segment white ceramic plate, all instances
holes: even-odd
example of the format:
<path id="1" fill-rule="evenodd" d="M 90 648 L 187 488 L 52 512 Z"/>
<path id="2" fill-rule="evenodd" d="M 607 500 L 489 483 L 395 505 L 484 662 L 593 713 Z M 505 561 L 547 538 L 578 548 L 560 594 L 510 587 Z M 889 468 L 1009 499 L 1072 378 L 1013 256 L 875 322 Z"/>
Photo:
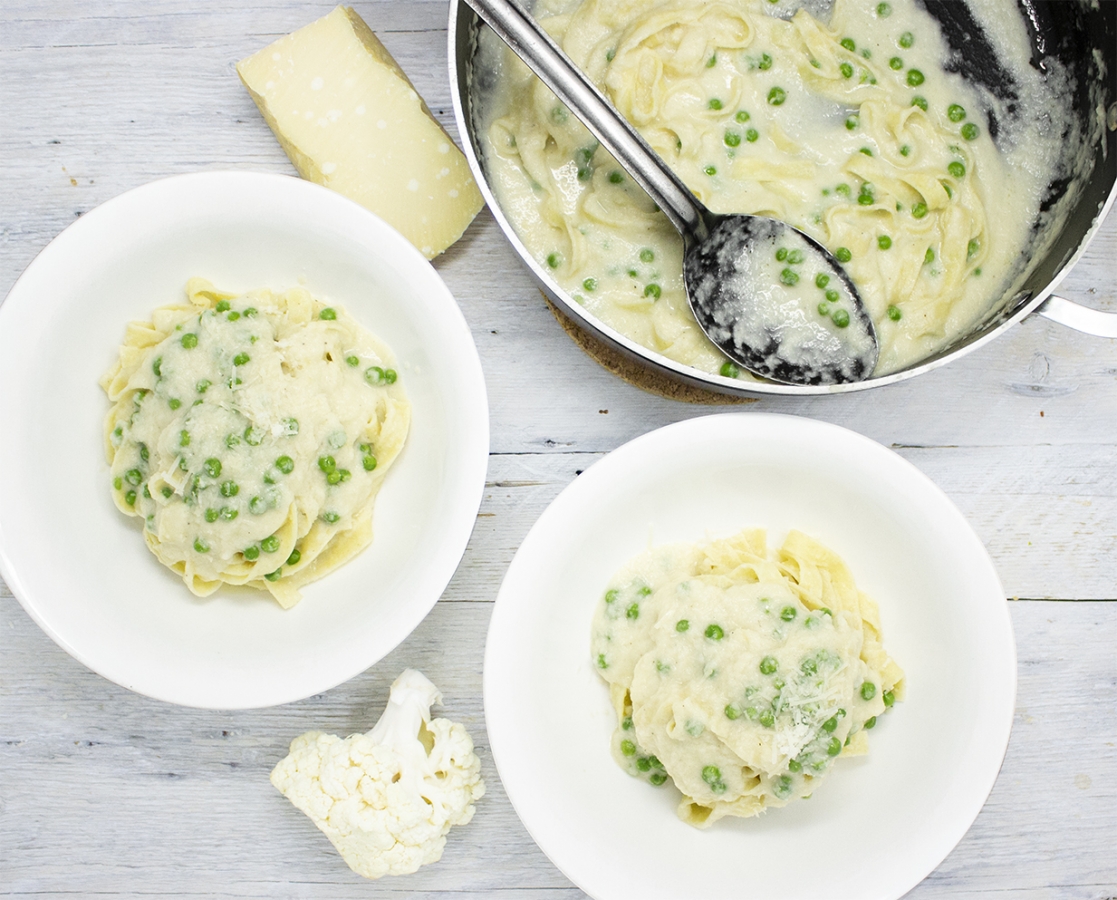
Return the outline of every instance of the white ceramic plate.
<path id="1" fill-rule="evenodd" d="M 36 622 L 61 646 L 92 669 L 129 689 L 179 704 L 220 708 L 259 707 L 300 699 L 345 681 L 383 657 L 409 634 L 437 601 L 463 554 L 482 495 L 488 450 L 487 400 L 479 360 L 468 328 L 452 296 L 428 262 L 402 236 L 362 207 L 326 189 L 294 178 L 264 174 L 211 172 L 165 179 L 126 193 L 87 214 L 64 231 L 32 262 L 0 308 L 0 384 L 0 574 Z M 301 282 L 316 296 L 342 305 L 394 350 L 413 412 L 409 441 L 376 500 L 373 543 L 357 559 L 305 589 L 302 602 L 287 612 L 258 591 L 225 588 L 200 601 L 145 548 L 137 519 L 123 517 L 111 502 L 101 423 L 109 404 L 96 381 L 114 359 L 128 320 L 147 319 L 154 307 L 182 300 L 185 282 L 197 274 L 225 289 L 286 288 Z"/>
<path id="2" fill-rule="evenodd" d="M 851 431 L 805 419 L 748 413 L 700 418 L 665 427 L 624 445 L 579 476 L 543 514 L 517 552 L 498 595 L 488 636 L 484 678 L 485 713 L 493 755 L 509 797 L 534 839 L 564 874 L 597 900 L 722 900 L 814 900 L 894 900 L 918 883 L 950 852 L 972 823 L 995 781 L 1010 732 L 1015 693 L 1015 652 L 1006 600 L 989 555 L 957 509 L 923 474 L 891 451 Z M 838 551 L 850 565 L 859 585 L 879 602 L 886 648 L 907 673 L 908 695 L 873 731 L 869 756 L 840 761 L 812 798 L 749 820 L 722 820 L 706 831 L 695 830 L 674 816 L 679 793 L 669 784 L 657 789 L 627 775 L 611 759 L 608 745 L 615 721 L 605 685 L 592 666 L 589 648 L 591 617 L 608 579 L 621 564 L 649 545 L 724 536 L 747 526 L 766 526 L 772 544 L 796 527 Z"/>

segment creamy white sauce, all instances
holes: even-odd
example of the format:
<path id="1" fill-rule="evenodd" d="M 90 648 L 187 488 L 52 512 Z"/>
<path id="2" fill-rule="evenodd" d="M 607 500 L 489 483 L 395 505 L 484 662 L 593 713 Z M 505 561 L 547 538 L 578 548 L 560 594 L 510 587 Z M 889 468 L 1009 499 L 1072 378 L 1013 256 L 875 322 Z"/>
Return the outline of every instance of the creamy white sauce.
<path id="1" fill-rule="evenodd" d="M 877 327 L 881 350 L 876 375 L 908 367 L 964 335 L 1024 278 L 1029 245 L 1049 183 L 1081 163 L 1070 160 L 1082 143 L 1064 100 L 1072 85 L 1058 73 L 1033 71 L 1024 23 L 1011 0 L 985 0 L 971 4 L 1015 82 L 1019 102 L 1014 110 L 946 69 L 952 58 L 935 21 L 912 0 L 875 4 L 836 0 L 829 21 L 815 20 L 802 6 L 824 15 L 825 4 L 731 0 L 715 3 L 680 0 L 653 6 L 631 0 L 554 1 L 536 5 L 538 19 L 705 204 L 716 212 L 754 213 L 783 219 L 850 260 L 844 263 Z M 480 62 L 498 72 L 496 91 L 481 103 L 486 166 L 499 202 L 526 246 L 565 291 L 606 325 L 659 353 L 707 372 L 731 374 L 725 359 L 697 328 L 687 304 L 681 277 L 681 242 L 667 221 L 572 115 L 490 33 L 482 32 Z M 997 118 L 997 142 L 990 139 L 989 116 Z M 1069 207 L 1072 197 L 1047 214 L 1048 219 Z"/>

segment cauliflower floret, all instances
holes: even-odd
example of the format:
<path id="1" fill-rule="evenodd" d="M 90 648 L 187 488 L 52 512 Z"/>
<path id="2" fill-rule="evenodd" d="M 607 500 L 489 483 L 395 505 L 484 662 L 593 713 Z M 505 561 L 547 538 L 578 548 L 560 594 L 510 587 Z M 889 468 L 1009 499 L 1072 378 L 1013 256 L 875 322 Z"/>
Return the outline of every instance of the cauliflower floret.
<path id="1" fill-rule="evenodd" d="M 430 718 L 430 705 L 442 702 L 438 689 L 420 672 L 408 668 L 393 683 L 387 708 L 371 732 L 342 737 L 311 731 L 292 740 L 289 754 L 271 771 L 271 783 L 324 832 L 354 871 L 367 878 L 406 874 L 441 858 L 450 826 L 467 824 L 475 813 L 473 804 L 485 791 L 472 741 L 462 724 Z"/>

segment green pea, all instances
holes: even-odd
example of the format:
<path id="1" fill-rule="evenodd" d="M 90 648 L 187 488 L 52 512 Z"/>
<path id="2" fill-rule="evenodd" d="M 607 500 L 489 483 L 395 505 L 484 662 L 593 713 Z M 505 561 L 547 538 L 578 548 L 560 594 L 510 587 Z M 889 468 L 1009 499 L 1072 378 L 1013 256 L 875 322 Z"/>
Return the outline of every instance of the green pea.
<path id="1" fill-rule="evenodd" d="M 152 363 L 152 369 L 154 373 L 157 377 L 161 377 L 161 371 L 162 357 L 160 356 L 154 359 Z"/>
<path id="2" fill-rule="evenodd" d="M 124 476 L 124 480 L 133 486 L 137 486 L 142 482 L 143 478 L 142 472 L 138 469 L 133 468 L 127 471 Z"/>
<path id="3" fill-rule="evenodd" d="M 855 43 L 852 38 L 846 37 L 840 41 L 840 45 L 845 49 L 851 52 L 855 51 L 856 47 Z"/>
<path id="4" fill-rule="evenodd" d="M 925 78 L 922 72 L 917 69 L 909 69 L 906 76 L 906 81 L 909 86 L 914 87 L 921 85 L 924 82 Z"/>
<path id="5" fill-rule="evenodd" d="M 242 554 L 247 561 L 254 561 L 258 559 L 260 552 L 260 547 L 254 544 L 246 548 L 242 552 Z"/>
<path id="6" fill-rule="evenodd" d="M 964 177 L 966 170 L 964 164 L 958 161 L 952 161 L 947 168 L 950 175 L 956 179 L 960 179 Z"/>
<path id="7" fill-rule="evenodd" d="M 804 255 L 800 250 L 796 249 L 789 252 L 786 260 L 791 264 L 794 265 L 802 263 L 804 259 Z"/>
<path id="8" fill-rule="evenodd" d="M 134 506 L 137 498 L 137 494 L 135 490 L 129 490 L 125 495 L 125 500 L 126 504 L 130 506 Z"/>
<path id="9" fill-rule="evenodd" d="M 622 754 L 627 757 L 631 757 L 635 756 L 636 750 L 636 745 L 631 740 L 622 740 L 620 747 Z"/>
<path id="10" fill-rule="evenodd" d="M 757 141 L 759 137 L 759 132 L 754 128 L 749 128 L 744 136 L 749 143 L 753 143 Z"/>
<path id="11" fill-rule="evenodd" d="M 275 465 L 278 470 L 284 474 L 290 474 L 293 470 L 295 466 L 294 460 L 290 456 L 282 455 L 275 460 Z"/>
<path id="12" fill-rule="evenodd" d="M 273 571 L 264 575 L 265 579 L 270 582 L 274 582 L 280 579 L 282 570 L 281 568 Z"/>
<path id="13" fill-rule="evenodd" d="M 848 326 L 850 321 L 849 313 L 844 309 L 839 309 L 834 311 L 831 317 L 834 324 L 839 328 L 844 328 Z"/>
<path id="14" fill-rule="evenodd" d="M 839 65 L 839 70 L 843 77 L 847 79 L 851 78 L 854 72 L 853 66 L 849 62 L 844 62 Z"/>
<path id="15" fill-rule="evenodd" d="M 867 48 L 863 48 L 861 52 L 861 56 L 866 59 L 871 59 L 871 51 Z M 871 79 L 871 83 L 876 83 L 875 79 Z"/>
<path id="16" fill-rule="evenodd" d="M 367 454 L 362 457 L 362 466 L 365 471 L 373 471 L 377 466 L 377 461 L 375 457 L 369 454 Z"/>
<path id="17" fill-rule="evenodd" d="M 910 48 L 914 43 L 914 35 L 910 32 L 904 32 L 900 37 L 898 41 L 900 47 L 906 49 Z"/>
<path id="18" fill-rule="evenodd" d="M 337 316 L 336 310 L 330 307 L 326 307 L 321 310 L 318 317 L 323 320 L 336 320 Z"/>
<path id="19" fill-rule="evenodd" d="M 927 205 L 923 202 L 919 201 L 912 206 L 911 212 L 913 217 L 917 219 L 921 219 L 927 215 L 928 209 Z"/>
<path id="20" fill-rule="evenodd" d="M 889 305 L 887 312 L 888 318 L 893 321 L 899 321 L 902 317 L 902 310 L 895 305 Z"/>
<path id="21" fill-rule="evenodd" d="M 830 276 L 824 273 L 819 273 L 815 279 L 816 286 L 820 289 L 825 289 L 830 280 Z"/>
<path id="22" fill-rule="evenodd" d="M 895 56 L 889 59 L 889 67 L 893 70 L 897 71 L 903 68 L 903 62 L 901 58 L 897 56 Z"/>
<path id="23" fill-rule="evenodd" d="M 781 247 L 776 250 L 775 257 L 778 261 L 785 261 L 787 258 L 788 252 L 787 248 Z"/>
<path id="24" fill-rule="evenodd" d="M 238 510 L 227 506 L 222 506 L 219 512 L 220 519 L 224 521 L 234 521 L 238 516 Z"/>
<path id="25" fill-rule="evenodd" d="M 910 155 L 911 151 L 911 146 L 906 144 L 901 146 L 899 151 L 902 156 L 906 157 Z"/>
<path id="26" fill-rule="evenodd" d="M 781 105 L 787 100 L 787 93 L 782 87 L 775 86 L 769 90 L 767 97 L 767 101 L 770 105 L 777 106 Z"/>
<path id="27" fill-rule="evenodd" d="M 113 479 L 113 485 L 116 490 L 121 490 L 123 483 L 121 476 L 118 476 Z"/>
<path id="28" fill-rule="evenodd" d="M 717 60 L 717 56 L 715 52 L 706 62 L 705 65 L 708 68 L 713 68 L 716 64 Z"/>
<path id="29" fill-rule="evenodd" d="M 967 257 L 971 258 L 979 252 L 980 248 L 980 243 L 976 238 L 969 241 L 967 247 Z"/>
<path id="30" fill-rule="evenodd" d="M 783 621 L 788 622 L 793 621 L 797 615 L 797 609 L 792 606 L 785 606 L 780 613 L 780 617 Z"/>
<path id="31" fill-rule="evenodd" d="M 561 265 L 563 258 L 561 254 L 557 252 L 553 252 L 546 257 L 546 263 L 551 269 L 556 269 Z"/>
<path id="32" fill-rule="evenodd" d="M 918 107 L 925 112 L 928 110 L 928 102 L 923 96 L 914 96 L 910 105 Z"/>
<path id="33" fill-rule="evenodd" d="M 215 508 L 207 508 L 204 513 L 205 521 L 211 523 L 216 522 L 219 516 L 219 511 Z"/>
<path id="34" fill-rule="evenodd" d="M 257 446 L 264 440 L 265 434 L 263 429 L 252 426 L 248 426 L 243 433 L 244 441 L 251 446 Z"/>
<path id="35" fill-rule="evenodd" d="M 179 446 L 184 447 L 189 446 L 191 442 L 191 436 L 188 430 L 184 429 L 180 431 L 179 438 Z"/>
<path id="36" fill-rule="evenodd" d="M 335 485 L 341 482 L 342 479 L 341 470 L 335 470 L 326 474 L 326 480 L 328 484 Z"/>
<path id="37" fill-rule="evenodd" d="M 979 135 L 980 131 L 978 126 L 972 122 L 970 123 L 966 123 L 961 129 L 961 135 L 965 140 L 970 141 L 975 140 Z"/>
<path id="38" fill-rule="evenodd" d="M 827 317 L 830 315 L 830 307 L 824 300 L 817 305 L 817 310 L 820 316 Z"/>
<path id="39" fill-rule="evenodd" d="M 583 287 L 586 291 L 591 292 L 596 290 L 597 284 L 597 279 L 590 277 L 583 280 Z"/>
<path id="40" fill-rule="evenodd" d="M 807 658 L 800 664 L 800 671 L 805 675 L 812 675 L 817 673 L 818 667 L 817 659 L 812 658 Z"/>
<path id="41" fill-rule="evenodd" d="M 763 70 L 761 71 L 770 69 L 773 64 L 773 58 L 767 53 L 763 53 L 758 63 L 758 69 Z"/>
<path id="42" fill-rule="evenodd" d="M 191 333 L 186 333 L 181 337 L 180 342 L 181 346 L 185 349 L 191 349 L 196 347 L 198 343 L 198 338 L 197 334 Z"/>
<path id="43" fill-rule="evenodd" d="M 875 684 L 869 681 L 864 681 L 860 687 L 859 692 L 862 699 L 867 701 L 872 699 L 876 694 L 877 689 Z"/>
<path id="44" fill-rule="evenodd" d="M 848 117 L 845 121 L 845 126 L 847 130 L 853 130 L 857 129 L 860 123 L 859 117 L 855 115 Z"/>
<path id="45" fill-rule="evenodd" d="M 280 543 L 279 539 L 275 534 L 267 537 L 260 542 L 260 548 L 267 553 L 274 553 L 279 549 Z"/>
<path id="46" fill-rule="evenodd" d="M 876 726 L 877 719 L 875 715 L 866 720 L 863 727 L 867 730 L 871 729 Z"/>
<path id="47" fill-rule="evenodd" d="M 604 594 L 604 599 L 606 603 L 612 603 L 616 601 L 619 596 L 619 592 L 615 589 L 610 589 Z"/>
<path id="48" fill-rule="evenodd" d="M 836 737 L 830 739 L 827 745 L 826 751 L 828 756 L 834 757 L 840 754 L 842 749 L 842 741 Z"/>
<path id="49" fill-rule="evenodd" d="M 651 283 L 645 286 L 644 293 L 645 297 L 651 297 L 657 301 L 661 296 L 661 287 L 657 284 Z"/>
<path id="50" fill-rule="evenodd" d="M 205 460 L 203 466 L 207 474 L 211 477 L 215 478 L 220 476 L 222 469 L 221 461 L 216 458 L 212 457 Z"/>
<path id="51" fill-rule="evenodd" d="M 773 656 L 764 656 L 759 664 L 759 670 L 761 674 L 768 675 L 774 674 L 778 668 L 778 662 Z"/>
<path id="52" fill-rule="evenodd" d="M 742 710 L 734 704 L 730 704 L 724 707 L 724 715 L 731 720 L 735 720 L 740 717 Z"/>
<path id="53" fill-rule="evenodd" d="M 241 313 L 234 310 L 229 312 L 226 317 L 228 321 L 232 322 L 237 321 L 241 317 Z"/>
<path id="54" fill-rule="evenodd" d="M 708 103 L 708 108 L 712 110 L 721 110 L 723 105 L 721 100 L 716 98 L 711 98 Z"/>
<path id="55" fill-rule="evenodd" d="M 893 690 L 885 690 L 882 695 L 882 699 L 886 708 L 889 708 L 893 706 L 895 701 L 895 694 Z"/>
<path id="56" fill-rule="evenodd" d="M 924 258 L 924 264 L 929 264 L 935 260 L 935 254 L 933 248 L 928 247 Z"/>
<path id="57" fill-rule="evenodd" d="M 292 550 L 286 562 L 286 565 L 293 566 L 297 564 L 301 559 L 301 552 L 297 548 Z"/>
<path id="58" fill-rule="evenodd" d="M 603 653 L 599 653 L 597 657 L 597 666 L 602 669 L 608 668 L 608 664 L 605 657 Z"/>
<path id="59" fill-rule="evenodd" d="M 200 537 L 193 542 L 193 549 L 199 553 L 207 553 L 210 549 L 210 545 Z"/>
<path id="60" fill-rule="evenodd" d="M 735 115 L 735 120 L 739 123 L 743 123 L 747 122 L 751 118 L 750 113 L 744 110 L 739 110 Z"/>
<path id="61" fill-rule="evenodd" d="M 675 628 L 677 632 L 681 633 L 686 632 L 689 628 L 689 620 L 685 619 L 682 619 L 677 621 Z"/>
<path id="62" fill-rule="evenodd" d="M 868 147 L 863 147 L 859 149 L 859 152 L 867 156 L 873 157 L 872 149 Z"/>
<path id="63" fill-rule="evenodd" d="M 633 726 L 633 722 L 631 716 L 627 716 L 622 719 L 621 726 L 623 730 L 632 730 Z"/>
<path id="64" fill-rule="evenodd" d="M 831 733 L 835 731 L 838 724 L 838 719 L 836 716 L 830 718 L 823 723 L 822 730 L 828 733 Z"/>
<path id="65" fill-rule="evenodd" d="M 865 206 L 874 204 L 875 200 L 874 191 L 872 185 L 868 183 L 863 183 L 859 191 L 858 204 Z"/>
<path id="66" fill-rule="evenodd" d="M 721 626 L 714 624 L 710 624 L 705 631 L 705 637 L 712 640 L 721 640 L 724 636 L 724 631 Z"/>
<path id="67" fill-rule="evenodd" d="M 780 274 L 780 280 L 784 285 L 791 286 L 795 285 L 799 280 L 799 275 L 789 268 L 784 268 Z"/>
<path id="68" fill-rule="evenodd" d="M 704 173 L 708 176 L 712 176 L 716 175 L 717 171 L 716 167 L 712 165 L 709 165 L 704 168 Z"/>
<path id="69" fill-rule="evenodd" d="M 848 198 L 850 196 L 851 192 L 849 185 L 844 183 L 841 183 L 836 186 L 834 190 L 838 194 Z"/>
<path id="70" fill-rule="evenodd" d="M 258 313 L 255 307 L 248 307 L 243 310 L 242 315 L 249 318 L 255 317 Z"/>
<path id="71" fill-rule="evenodd" d="M 627 619 L 632 620 L 638 619 L 640 612 L 638 603 L 634 602 L 626 608 L 625 614 Z"/>
<path id="72" fill-rule="evenodd" d="M 621 184 L 624 180 L 624 174 L 617 170 L 614 170 L 609 174 L 608 179 L 611 184 Z"/>
<path id="73" fill-rule="evenodd" d="M 650 771 L 652 767 L 648 757 L 641 757 L 636 760 L 636 767 L 639 771 L 644 772 Z"/>
<path id="74" fill-rule="evenodd" d="M 168 400 L 168 405 L 171 410 L 177 410 L 181 405 L 181 401 L 177 398 L 172 398 Z"/>
<path id="75" fill-rule="evenodd" d="M 730 147 L 737 147 L 741 142 L 741 137 L 738 132 L 727 130 L 724 135 L 723 139 L 725 144 Z"/>
<path id="76" fill-rule="evenodd" d="M 876 10 L 879 17 L 888 17 L 892 11 L 891 5 L 885 1 L 878 4 Z"/>
<path id="77" fill-rule="evenodd" d="M 223 299 L 218 301 L 215 308 L 217 312 L 227 312 L 230 308 L 230 304 L 228 300 Z"/>
<path id="78" fill-rule="evenodd" d="M 239 492 L 239 487 L 235 481 L 225 481 L 220 486 L 219 491 L 222 496 L 228 498 L 236 496 Z"/>
<path id="79" fill-rule="evenodd" d="M 196 392 L 200 394 L 204 394 L 212 384 L 210 380 L 206 379 L 201 379 L 196 384 Z"/>
<path id="80" fill-rule="evenodd" d="M 667 775 L 661 772 L 655 772 L 650 775 L 649 780 L 652 785 L 659 786 L 664 784 L 667 778 Z"/>
<path id="81" fill-rule="evenodd" d="M 794 773 L 802 772 L 802 764 L 797 760 L 791 760 L 788 764 L 788 770 Z"/>
<path id="82" fill-rule="evenodd" d="M 880 250 L 887 250 L 891 248 L 892 244 L 891 238 L 887 235 L 880 235 L 877 239 L 878 246 Z"/>
<path id="83" fill-rule="evenodd" d="M 761 711 L 758 718 L 759 723 L 766 728 L 770 728 L 774 727 L 775 721 L 775 713 L 770 709 L 766 709 Z"/>
<path id="84" fill-rule="evenodd" d="M 716 783 L 721 781 L 721 771 L 715 766 L 710 765 L 702 768 L 701 773 L 702 780 L 708 785 L 712 786 Z"/>
<path id="85" fill-rule="evenodd" d="M 249 511 L 255 515 L 260 515 L 267 511 L 268 505 L 266 501 L 260 496 L 253 496 L 249 502 Z"/>
<path id="86" fill-rule="evenodd" d="M 947 116 L 950 121 L 955 123 L 960 122 L 966 118 L 967 114 L 965 108 L 958 104 L 950 104 L 947 109 Z"/>
<path id="87" fill-rule="evenodd" d="M 226 446 L 230 448 L 237 446 L 241 443 L 241 439 L 239 435 L 230 433 L 226 436 L 225 441 Z"/>
<path id="88" fill-rule="evenodd" d="M 841 298 L 837 290 L 831 288 L 826 290 L 824 295 L 827 301 L 832 303 L 837 301 Z"/>
<path id="89" fill-rule="evenodd" d="M 719 374 L 723 377 L 736 379 L 740 374 L 740 368 L 731 361 L 725 361 L 720 368 Z"/>
<path id="90" fill-rule="evenodd" d="M 320 470 L 326 473 L 333 471 L 336 467 L 336 462 L 333 456 L 328 455 L 319 457 L 317 464 Z"/>

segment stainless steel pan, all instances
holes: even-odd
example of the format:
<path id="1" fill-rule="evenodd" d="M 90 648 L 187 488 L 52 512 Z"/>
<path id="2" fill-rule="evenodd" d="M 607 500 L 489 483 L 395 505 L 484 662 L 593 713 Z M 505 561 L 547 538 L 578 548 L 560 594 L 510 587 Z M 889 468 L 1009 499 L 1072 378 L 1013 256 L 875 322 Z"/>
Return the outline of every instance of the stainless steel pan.
<path id="1" fill-rule="evenodd" d="M 1084 121 L 1104 119 L 1091 160 L 1083 159 L 1074 176 L 1049 186 L 1048 199 L 1053 203 L 1070 190 L 1079 196 L 1055 236 L 1038 234 L 1036 244 L 1048 243 L 1048 251 L 1034 264 L 1022 290 L 993 304 L 994 313 L 944 350 L 901 371 L 851 384 L 810 386 L 738 381 L 704 373 L 641 346 L 594 319 L 555 283 L 525 248 L 497 202 L 482 164 L 484 153 L 476 122 L 478 83 L 490 75 L 475 66 L 478 29 L 485 27 L 464 1 L 450 0 L 449 37 L 450 77 L 455 114 L 467 158 L 494 217 L 543 290 L 569 317 L 628 357 L 684 383 L 728 394 L 819 394 L 848 392 L 894 383 L 936 368 L 984 345 L 1033 312 L 1078 330 L 1102 337 L 1117 338 L 1117 315 L 1084 307 L 1052 292 L 1084 251 L 1117 196 L 1117 3 L 1112 0 L 1016 0 L 1032 37 L 1033 65 L 1043 68 L 1056 63 L 1071 73 L 1079 85 L 1099 85 L 1098 92 L 1078 91 L 1074 113 Z M 953 0 L 920 0 L 938 22 L 960 61 L 955 66 L 965 77 L 1011 101 L 1012 83 L 964 3 Z"/>

